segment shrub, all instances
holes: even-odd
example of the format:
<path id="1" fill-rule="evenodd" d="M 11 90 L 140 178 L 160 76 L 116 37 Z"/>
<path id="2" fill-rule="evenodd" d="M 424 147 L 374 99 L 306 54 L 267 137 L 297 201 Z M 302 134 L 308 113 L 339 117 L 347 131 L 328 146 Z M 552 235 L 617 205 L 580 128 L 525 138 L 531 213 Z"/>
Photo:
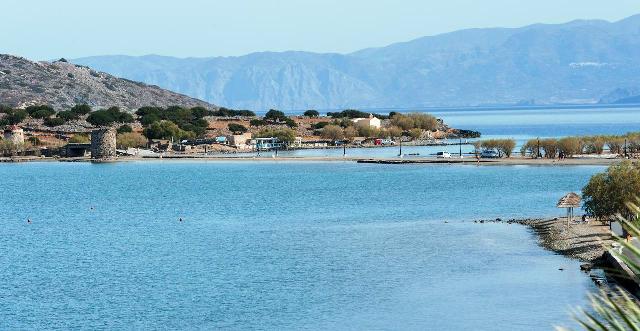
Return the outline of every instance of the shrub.
<path id="1" fill-rule="evenodd" d="M 264 120 L 255 119 L 251 119 L 253 120 L 250 120 L 250 126 L 258 127 L 263 126 L 267 124 Z"/>
<path id="2" fill-rule="evenodd" d="M 13 110 L 8 112 L 4 118 L 8 124 L 14 125 L 18 124 L 24 120 L 28 115 L 28 113 L 24 110 Z"/>
<path id="3" fill-rule="evenodd" d="M 31 117 L 37 119 L 44 119 L 49 117 L 55 114 L 55 111 L 51 109 L 45 109 L 47 108 L 43 109 L 40 109 L 30 114 Z"/>
<path id="4" fill-rule="evenodd" d="M 65 120 L 61 118 L 55 117 L 49 117 L 44 120 L 44 125 L 48 127 L 54 127 L 59 126 L 65 124 Z"/>
<path id="5" fill-rule="evenodd" d="M 181 129 L 174 123 L 166 120 L 155 122 L 148 127 L 144 129 L 143 134 L 149 139 L 175 139 L 179 140 L 195 138 L 195 133 L 186 131 Z"/>
<path id="6" fill-rule="evenodd" d="M 626 202 L 631 201 L 637 196 L 640 191 L 640 163 L 633 163 L 626 161 L 619 164 L 610 166 L 605 173 L 598 174 L 592 177 L 589 182 L 583 189 L 584 208 L 587 213 L 600 219 L 609 219 L 618 214 L 624 215 L 628 218 L 631 216 L 627 207 Z"/>
<path id="7" fill-rule="evenodd" d="M 329 139 L 333 141 L 339 140 L 343 138 L 344 137 L 344 133 L 343 129 L 339 126 L 335 125 L 326 125 L 322 130 L 321 134 L 322 138 Z"/>
<path id="8" fill-rule="evenodd" d="M 79 117 L 80 116 L 89 114 L 92 110 L 92 109 L 89 105 L 85 104 L 80 104 L 82 105 L 77 105 L 73 107 L 72 107 L 70 111 L 75 114 Z"/>
<path id="9" fill-rule="evenodd" d="M 577 155 L 582 153 L 583 149 L 583 145 L 581 139 L 576 137 L 567 137 L 557 140 L 557 146 L 559 151 L 562 152 L 568 156 L 572 156 Z"/>
<path id="10" fill-rule="evenodd" d="M 61 118 L 62 119 L 66 122 L 67 121 L 75 120 L 79 118 L 79 115 L 76 113 L 72 111 L 60 111 L 62 112 L 58 112 L 57 117 Z"/>
<path id="11" fill-rule="evenodd" d="M 235 134 L 242 134 L 248 131 L 248 129 L 244 126 L 240 124 L 233 123 L 229 123 L 231 124 L 228 124 L 228 129 L 234 133 Z"/>
<path id="12" fill-rule="evenodd" d="M 311 118 L 319 117 L 320 115 L 320 113 L 316 110 L 306 110 L 303 115 L 307 117 L 313 117 Z"/>
<path id="13" fill-rule="evenodd" d="M 124 149 L 129 148 L 134 148 L 145 147 L 147 143 L 147 140 L 142 134 L 133 132 L 126 132 L 124 133 L 119 133 L 117 136 L 117 144 L 118 148 Z"/>
<path id="14" fill-rule="evenodd" d="M 358 132 L 356 128 L 352 126 L 350 126 L 348 127 L 343 129 L 344 137 L 345 138 L 350 140 L 351 139 L 352 139 L 358 135 Z"/>
<path id="15" fill-rule="evenodd" d="M 320 122 L 313 124 L 311 127 L 312 129 L 317 130 L 323 129 L 323 128 L 331 123 L 328 122 Z"/>
<path id="16" fill-rule="evenodd" d="M 133 132 L 133 130 L 131 126 L 126 124 L 121 126 L 117 129 L 117 133 L 121 134 L 122 133 L 129 133 Z"/>
<path id="17" fill-rule="evenodd" d="M 79 143 L 83 144 L 90 143 L 90 139 L 88 135 L 86 134 L 76 134 L 67 142 L 72 143 Z"/>

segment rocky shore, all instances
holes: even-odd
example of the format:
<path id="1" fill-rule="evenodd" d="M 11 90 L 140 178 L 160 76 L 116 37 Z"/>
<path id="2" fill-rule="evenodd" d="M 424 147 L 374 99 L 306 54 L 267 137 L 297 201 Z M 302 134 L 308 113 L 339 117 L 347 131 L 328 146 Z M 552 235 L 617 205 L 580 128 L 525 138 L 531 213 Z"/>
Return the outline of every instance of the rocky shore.
<path id="1" fill-rule="evenodd" d="M 499 219 L 474 221 L 477 223 L 499 223 L 518 224 L 526 226 L 533 230 L 539 238 L 539 244 L 544 248 L 565 256 L 595 265 L 601 264 L 603 255 L 607 247 L 611 245 L 614 239 L 609 230 L 608 226 L 596 221 L 592 221 L 587 224 L 570 224 L 568 227 L 566 218 L 555 218 L 553 219 L 518 219 L 505 220 Z"/>

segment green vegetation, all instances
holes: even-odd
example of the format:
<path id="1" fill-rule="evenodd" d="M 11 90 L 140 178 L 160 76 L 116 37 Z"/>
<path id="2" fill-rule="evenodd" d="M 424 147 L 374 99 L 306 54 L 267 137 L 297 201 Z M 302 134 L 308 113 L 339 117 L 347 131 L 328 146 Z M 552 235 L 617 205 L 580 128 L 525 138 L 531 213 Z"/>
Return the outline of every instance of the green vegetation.
<path id="1" fill-rule="evenodd" d="M 204 135 L 209 124 L 204 118 L 204 117 L 208 116 L 208 111 L 202 107 L 184 108 L 176 106 L 166 108 L 154 107 L 143 107 L 137 110 L 136 113 L 139 117 L 140 122 L 145 126 L 149 127 L 151 125 L 161 121 L 169 121 L 176 125 L 182 130 L 190 133 L 195 137 Z"/>
<path id="2" fill-rule="evenodd" d="M 516 145 L 516 141 L 512 139 L 491 139 L 487 140 L 483 140 L 478 142 L 477 148 L 488 151 L 492 150 L 497 152 L 499 157 L 503 157 L 504 156 L 508 158 L 512 155 L 513 150 Z"/>
<path id="3" fill-rule="evenodd" d="M 253 111 L 247 110 L 237 110 L 229 109 L 224 107 L 220 107 L 219 110 L 211 112 L 210 114 L 211 116 L 220 117 L 255 117 L 256 115 Z M 203 107 L 199 107 L 197 108 L 201 108 Z"/>
<path id="4" fill-rule="evenodd" d="M 255 136 L 257 138 L 272 138 L 270 137 L 279 138 L 277 139 L 286 144 L 292 143 L 295 139 L 296 134 L 294 130 L 288 128 L 276 129 L 271 129 L 267 128 L 259 131 Z"/>
<path id="5" fill-rule="evenodd" d="M 65 120 L 61 118 L 57 117 L 49 117 L 44 119 L 44 125 L 48 127 L 54 127 L 59 126 L 65 124 Z"/>
<path id="6" fill-rule="evenodd" d="M 267 122 L 263 120 L 257 119 L 253 119 L 251 120 L 250 121 L 250 126 L 257 127 L 263 126 L 267 125 Z"/>
<path id="7" fill-rule="evenodd" d="M 117 147 L 122 149 L 133 148 L 138 148 L 145 147 L 147 143 L 147 139 L 142 135 L 138 133 L 132 132 L 127 132 L 123 133 L 119 133 L 116 139 L 117 143 Z"/>
<path id="8" fill-rule="evenodd" d="M 85 115 L 89 114 L 92 110 L 92 109 L 89 105 L 85 104 L 80 104 L 82 105 L 77 105 L 71 108 L 71 112 L 79 116 Z"/>
<path id="9" fill-rule="evenodd" d="M 168 120 L 161 120 L 153 123 L 143 130 L 143 134 L 149 139 L 163 139 L 168 140 L 172 139 L 176 140 L 193 139 L 195 138 L 195 134 L 193 132 L 182 130 L 179 126 L 172 122 Z"/>
<path id="10" fill-rule="evenodd" d="M 70 138 L 68 142 L 70 143 L 85 144 L 90 143 L 90 137 L 86 134 L 77 134 Z"/>
<path id="11" fill-rule="evenodd" d="M 615 218 L 615 215 L 620 214 L 624 215 L 627 219 L 631 219 L 631 215 L 628 214 L 628 209 L 626 203 L 630 201 L 640 193 L 640 163 L 633 163 L 626 161 L 618 164 L 610 166 L 606 172 L 593 176 L 583 190 L 584 207 L 586 212 L 590 215 L 602 220 L 609 220 Z"/>
<path id="12" fill-rule="evenodd" d="M 540 148 L 540 156 L 552 159 L 557 157 L 561 152 L 568 156 L 573 156 L 583 154 L 603 154 L 607 147 L 610 153 L 622 155 L 625 151 L 629 154 L 633 154 L 640 153 L 640 132 L 633 132 L 625 135 L 613 136 L 585 136 L 567 137 L 560 139 L 543 139 L 539 140 Z M 538 139 L 532 139 L 522 146 L 521 153 L 524 156 L 528 155 L 532 157 L 536 157 L 538 150 Z"/>
<path id="13" fill-rule="evenodd" d="M 320 113 L 316 110 L 306 110 L 303 115 L 307 117 L 316 118 L 320 116 Z"/>
<path id="14" fill-rule="evenodd" d="M 584 330 L 591 331 L 597 330 L 600 331 L 636 331 L 640 329 L 640 302 L 635 298 L 630 297 L 625 291 L 603 291 L 596 295 L 589 295 L 591 302 L 591 308 L 589 311 L 582 309 L 578 310 L 579 315 L 575 317 Z M 617 238 L 617 242 L 627 254 L 622 254 L 616 250 L 611 250 L 609 252 L 625 263 L 634 274 L 640 275 L 640 250 L 633 243 L 621 238 Z M 637 224 L 631 220 L 620 216 L 618 219 L 629 234 L 634 237 L 640 237 L 640 231 Z M 632 202 L 625 203 L 629 212 L 625 213 L 632 216 L 636 221 L 640 216 L 640 207 L 638 207 L 639 198 L 633 198 Z M 561 328 L 558 330 L 566 330 Z"/>
<path id="15" fill-rule="evenodd" d="M 242 134 L 247 132 L 248 130 L 246 127 L 240 124 L 233 123 L 229 123 L 231 124 L 228 124 L 228 129 L 231 131 L 235 134 Z"/>
<path id="16" fill-rule="evenodd" d="M 438 120 L 433 116 L 429 114 L 421 113 L 416 113 L 404 114 L 396 113 L 391 119 L 392 125 L 397 126 L 406 131 L 413 129 L 418 129 L 434 131 L 438 128 Z"/>
<path id="17" fill-rule="evenodd" d="M 344 138 L 344 132 L 342 127 L 335 125 L 329 124 L 331 125 L 327 125 L 322 129 L 321 136 L 323 138 L 328 139 L 334 141 L 340 140 Z"/>
<path id="18" fill-rule="evenodd" d="M 126 124 L 124 124 L 117 129 L 117 133 L 121 134 L 122 133 L 128 133 L 133 132 L 133 130 L 131 126 Z"/>
<path id="19" fill-rule="evenodd" d="M 25 109 L 25 110 L 29 115 L 31 117 L 37 119 L 43 119 L 48 118 L 53 115 L 56 114 L 55 110 L 51 107 L 47 105 L 42 105 L 38 106 L 30 106 Z"/>
<path id="20" fill-rule="evenodd" d="M 0 124 L 7 125 L 14 125 L 18 124 L 24 120 L 25 120 L 28 115 L 28 114 L 25 110 L 21 110 L 17 109 L 15 110 L 10 110 L 6 111 L 5 116 L 3 119 L 4 123 L 0 123 Z"/>
<path id="21" fill-rule="evenodd" d="M 87 121 L 91 124 L 95 126 L 109 126 L 115 123 L 131 123 L 135 121 L 132 115 L 126 112 L 122 112 L 118 107 L 112 107 L 110 108 L 96 111 L 89 114 Z"/>
<path id="22" fill-rule="evenodd" d="M 371 115 L 372 115 L 377 118 L 382 119 L 387 119 L 390 117 L 388 116 L 377 114 L 372 114 L 352 109 L 348 109 L 341 112 L 329 112 L 328 111 L 327 116 L 337 119 L 342 118 L 356 119 L 354 118 L 367 118 Z"/>

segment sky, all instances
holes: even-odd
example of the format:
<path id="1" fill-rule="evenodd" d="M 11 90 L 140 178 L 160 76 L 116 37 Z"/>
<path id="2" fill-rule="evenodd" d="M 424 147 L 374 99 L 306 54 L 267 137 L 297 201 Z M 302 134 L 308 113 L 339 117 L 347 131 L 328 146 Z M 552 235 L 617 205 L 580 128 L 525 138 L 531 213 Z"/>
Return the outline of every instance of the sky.
<path id="1" fill-rule="evenodd" d="M 0 0 L 0 52 L 22 56 L 35 60 L 50 60 L 62 57 L 73 58 L 97 55 L 139 55 L 154 54 L 183 57 L 237 56 L 260 51 L 284 51 L 289 50 L 348 53 L 364 48 L 384 46 L 389 44 L 466 28 L 489 27 L 516 27 L 537 23 L 561 23 L 577 19 L 602 19 L 614 21 L 640 13 L 640 0 L 343 0 L 177 0 L 114 0 L 102 1 L 80 0 Z"/>

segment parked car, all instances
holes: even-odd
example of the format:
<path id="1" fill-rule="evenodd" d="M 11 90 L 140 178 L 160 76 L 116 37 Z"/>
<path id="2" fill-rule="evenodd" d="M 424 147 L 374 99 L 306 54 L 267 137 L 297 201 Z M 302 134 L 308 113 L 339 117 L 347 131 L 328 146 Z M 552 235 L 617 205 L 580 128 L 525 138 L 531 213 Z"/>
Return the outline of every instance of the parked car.
<path id="1" fill-rule="evenodd" d="M 498 153 L 496 151 L 492 150 L 484 150 L 486 151 L 482 151 L 480 156 L 482 157 L 480 158 L 498 158 L 500 157 Z"/>
<path id="2" fill-rule="evenodd" d="M 452 157 L 450 153 L 448 152 L 438 152 L 437 154 L 436 152 L 436 157 L 439 158 L 450 158 Z"/>

